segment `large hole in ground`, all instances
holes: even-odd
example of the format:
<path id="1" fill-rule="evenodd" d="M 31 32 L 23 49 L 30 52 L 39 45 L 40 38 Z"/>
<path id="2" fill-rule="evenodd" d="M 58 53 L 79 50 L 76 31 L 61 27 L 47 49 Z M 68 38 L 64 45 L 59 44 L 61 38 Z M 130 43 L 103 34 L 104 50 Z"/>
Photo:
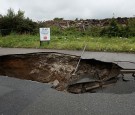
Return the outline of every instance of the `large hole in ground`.
<path id="1" fill-rule="evenodd" d="M 59 53 L 55 53 L 49 52 L 51 53 L 46 52 L 48 53 L 38 53 L 24 54 L 10 55 L 0 56 L 0 75 L 1 75 L 23 79 L 31 80 L 46 83 L 52 83 L 52 87 L 59 91 L 66 91 L 72 93 L 77 93 L 75 94 L 82 93 L 90 92 L 92 93 L 96 92 L 101 93 L 130 93 L 135 92 L 135 82 L 132 80 L 127 81 L 126 79 L 123 80 L 121 74 L 120 76 L 120 71 L 122 68 L 116 64 L 112 63 L 104 62 L 93 59 L 81 59 L 79 66 L 75 74 L 73 74 L 77 65 L 78 61 L 80 57 L 79 56 L 63 54 Z M 131 76 L 130 73 L 129 76 Z"/>

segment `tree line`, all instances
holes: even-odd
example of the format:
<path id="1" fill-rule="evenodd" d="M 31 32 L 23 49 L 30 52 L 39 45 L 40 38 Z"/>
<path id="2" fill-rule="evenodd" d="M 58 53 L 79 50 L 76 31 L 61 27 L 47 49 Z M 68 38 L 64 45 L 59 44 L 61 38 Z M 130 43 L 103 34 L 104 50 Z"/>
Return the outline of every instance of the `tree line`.
<path id="1" fill-rule="evenodd" d="M 135 36 L 135 18 L 129 18 L 126 25 L 118 24 L 117 20 L 114 18 L 113 17 L 110 21 L 110 24 L 106 27 L 105 27 L 100 31 L 100 35 L 102 36 L 106 36 L 107 35 L 109 37 L 131 37 Z"/>
<path id="2" fill-rule="evenodd" d="M 83 31 L 84 30 L 79 30 L 75 27 L 71 27 L 64 29 L 64 30 L 56 26 L 51 26 L 51 33 L 54 35 L 63 35 L 68 36 L 66 35 L 83 36 L 94 36 L 99 37 L 103 36 L 114 37 L 131 37 L 135 36 L 135 18 L 129 18 L 126 25 L 119 24 L 115 18 L 113 17 L 110 21 L 110 22 L 108 26 L 100 27 L 102 26 L 90 26 Z M 35 22 L 28 18 L 27 16 L 27 19 L 24 15 L 24 11 L 18 10 L 18 11 L 16 14 L 13 9 L 12 10 L 11 8 L 7 10 L 7 14 L 5 15 L 1 15 L 0 13 L 0 34 L 3 36 L 11 34 L 9 33 L 26 34 L 37 34 L 40 27 L 45 27 L 45 25 L 43 23 Z M 55 20 L 62 19 L 60 18 L 56 18 Z"/>
<path id="3" fill-rule="evenodd" d="M 18 11 L 16 14 L 13 9 L 10 8 L 10 10 L 9 8 L 6 15 L 0 15 L 0 29 L 2 36 L 10 34 L 12 32 L 20 34 L 27 33 L 33 34 L 35 29 L 37 28 L 37 23 L 32 21 L 32 20 L 27 17 L 28 18 L 25 18 L 24 13 L 23 11 L 19 10 Z"/>

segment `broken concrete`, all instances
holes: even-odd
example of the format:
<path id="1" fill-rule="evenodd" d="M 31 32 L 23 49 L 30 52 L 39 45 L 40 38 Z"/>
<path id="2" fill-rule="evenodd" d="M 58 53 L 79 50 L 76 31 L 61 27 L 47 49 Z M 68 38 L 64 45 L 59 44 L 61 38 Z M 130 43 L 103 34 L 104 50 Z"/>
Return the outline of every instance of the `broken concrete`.
<path id="1" fill-rule="evenodd" d="M 0 56 L 0 75 L 8 76 L 11 77 L 15 77 L 17 78 L 30 80 L 37 81 L 45 83 L 53 83 L 54 88 L 55 88 L 60 91 L 62 91 L 66 90 L 73 93 L 78 93 L 91 92 L 95 89 L 100 89 L 98 88 L 104 87 L 113 83 L 117 82 L 117 76 L 119 75 L 121 67 L 120 67 L 116 64 L 107 62 L 103 62 L 93 59 L 81 59 L 78 69 L 75 75 L 72 75 L 74 71 L 80 57 L 78 56 L 59 53 L 47 52 L 49 53 L 39 53 L 23 54 L 19 54 Z M 78 83 L 79 80 L 86 78 L 90 78 L 84 82 Z"/>
<path id="2" fill-rule="evenodd" d="M 73 70 L 79 57 L 68 55 L 64 55 L 56 53 L 32 53 L 34 54 L 11 55 L 5 56 L 1 56 L 0 59 L 0 74 L 3 75 L 12 77 L 16 77 L 21 79 L 25 79 L 37 81 L 45 83 L 52 82 L 56 80 L 56 79 L 61 83 L 65 83 L 68 81 L 69 77 L 69 75 Z"/>
<path id="3" fill-rule="evenodd" d="M 80 83 L 73 84 L 68 86 L 67 91 L 72 93 L 76 93 L 75 94 L 88 92 L 93 93 L 94 92 L 95 94 L 96 90 L 97 89 L 101 88 L 99 89 L 103 90 L 103 88 L 108 87 L 108 86 L 113 84 L 117 82 L 117 80 L 118 79 L 114 78 L 113 79 L 105 81 L 99 81 L 101 80 L 97 81 L 93 81 Z"/>

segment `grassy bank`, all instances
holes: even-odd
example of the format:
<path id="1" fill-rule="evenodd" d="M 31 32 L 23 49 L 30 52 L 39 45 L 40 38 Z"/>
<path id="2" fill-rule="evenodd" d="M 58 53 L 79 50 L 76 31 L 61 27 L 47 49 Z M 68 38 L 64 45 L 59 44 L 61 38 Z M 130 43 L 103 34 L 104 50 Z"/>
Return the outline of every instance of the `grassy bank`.
<path id="1" fill-rule="evenodd" d="M 40 46 L 39 37 L 39 35 L 11 35 L 4 37 L 0 37 L 0 47 L 5 47 L 22 48 L 42 48 L 57 49 L 61 49 L 76 50 L 80 50 L 83 48 L 84 44 L 85 41 L 87 44 L 86 50 L 91 51 L 103 51 L 120 52 L 135 52 L 135 37 L 133 38 L 120 38 L 114 37 L 116 38 L 98 37 L 91 37 L 87 36 L 83 37 L 67 36 L 51 36 L 51 40 L 49 46 L 46 42 L 42 43 L 42 46 Z"/>

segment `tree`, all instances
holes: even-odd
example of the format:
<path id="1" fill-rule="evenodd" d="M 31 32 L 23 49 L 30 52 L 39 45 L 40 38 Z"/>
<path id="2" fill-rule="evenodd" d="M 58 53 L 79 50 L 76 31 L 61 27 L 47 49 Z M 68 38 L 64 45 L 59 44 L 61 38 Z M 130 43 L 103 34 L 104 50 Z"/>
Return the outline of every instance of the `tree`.
<path id="1" fill-rule="evenodd" d="M 10 34 L 11 31 L 17 33 L 22 33 L 20 34 L 27 33 L 31 33 L 33 34 L 36 28 L 37 24 L 38 23 L 33 22 L 31 19 L 27 18 L 25 18 L 24 13 L 24 11 L 18 10 L 17 14 L 16 12 L 15 14 L 14 10 L 10 8 L 9 10 L 8 8 L 7 14 L 3 16 L 1 16 L 0 21 L 0 28 L 2 31 L 1 30 L 2 35 L 6 35 Z"/>
<path id="2" fill-rule="evenodd" d="M 111 19 L 113 20 L 111 20 L 108 28 L 107 31 L 109 37 L 113 37 L 118 36 L 119 30 L 118 24 L 114 18 Z"/>
<path id="3" fill-rule="evenodd" d="M 24 13 L 26 12 L 22 11 L 19 9 L 17 14 L 16 15 L 17 18 L 20 19 L 25 19 Z"/>
<path id="4" fill-rule="evenodd" d="M 0 18 L 2 18 L 2 15 L 0 13 Z"/>
<path id="5" fill-rule="evenodd" d="M 52 20 L 56 21 L 60 21 L 65 20 L 63 18 L 59 18 L 57 17 Z"/>
<path id="6" fill-rule="evenodd" d="M 129 36 L 135 36 L 135 18 L 130 18 L 128 21 L 129 34 Z"/>
<path id="7" fill-rule="evenodd" d="M 8 8 L 7 15 L 5 15 L 9 18 L 14 18 L 15 16 L 14 10 L 10 8 L 9 10 Z"/>

